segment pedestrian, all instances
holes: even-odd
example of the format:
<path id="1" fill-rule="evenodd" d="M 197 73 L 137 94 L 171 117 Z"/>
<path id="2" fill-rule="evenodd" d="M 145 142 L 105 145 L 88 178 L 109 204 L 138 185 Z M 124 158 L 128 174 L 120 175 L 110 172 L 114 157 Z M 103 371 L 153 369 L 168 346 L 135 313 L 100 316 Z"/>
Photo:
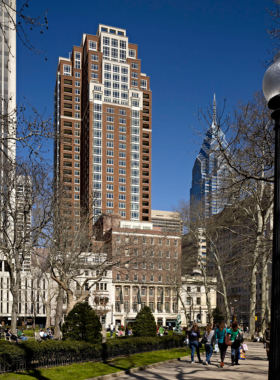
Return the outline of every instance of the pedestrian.
<path id="1" fill-rule="evenodd" d="M 164 332 L 164 329 L 162 325 L 159 329 L 159 335 L 162 336 L 163 336 Z"/>
<path id="2" fill-rule="evenodd" d="M 208 324 L 202 338 L 202 342 L 204 340 L 206 340 L 205 344 L 206 358 L 205 365 L 209 365 L 210 364 L 210 360 L 213 352 L 213 342 L 215 338 L 215 332 L 212 328 L 212 324 Z"/>
<path id="3" fill-rule="evenodd" d="M 202 363 L 202 361 L 200 357 L 199 344 L 199 338 L 201 337 L 200 332 L 196 323 L 194 323 L 189 333 L 189 338 L 191 353 L 191 364 L 194 364 L 194 352 L 196 351 L 199 362 L 200 363 Z"/>
<path id="4" fill-rule="evenodd" d="M 112 339 L 113 335 L 114 329 L 113 321 L 110 325 L 110 336 Z"/>
<path id="5" fill-rule="evenodd" d="M 270 338 L 271 332 L 270 330 L 271 324 L 269 321 L 268 326 L 265 330 L 264 335 L 264 341 L 266 345 L 267 359 L 268 360 L 269 360 L 270 344 Z"/>
<path id="6" fill-rule="evenodd" d="M 126 326 L 125 331 L 125 336 L 128 336 L 128 332 L 129 332 L 128 326 Z"/>
<path id="7" fill-rule="evenodd" d="M 225 337 L 227 333 L 227 330 L 224 321 L 221 321 L 218 328 L 217 327 L 215 337 L 218 341 L 218 345 L 220 352 L 221 363 L 220 363 L 219 367 L 222 368 L 224 367 L 224 361 L 226 353 L 227 347 L 227 346 L 225 343 Z"/>
<path id="8" fill-rule="evenodd" d="M 239 357 L 239 349 L 241 344 L 243 340 L 243 337 L 239 329 L 238 330 L 238 325 L 236 321 L 234 321 L 231 328 L 228 332 L 230 335 L 230 339 L 232 343 L 231 348 L 231 356 L 232 366 L 237 365 L 239 365 L 238 361 Z"/>
<path id="9" fill-rule="evenodd" d="M 215 339 L 214 345 L 214 349 L 213 351 L 215 354 L 219 352 L 218 341 L 218 339 Z M 218 324 L 216 323 L 214 323 L 214 327 L 213 328 L 214 332 L 214 336 L 216 336 L 216 331 L 218 327 Z"/>

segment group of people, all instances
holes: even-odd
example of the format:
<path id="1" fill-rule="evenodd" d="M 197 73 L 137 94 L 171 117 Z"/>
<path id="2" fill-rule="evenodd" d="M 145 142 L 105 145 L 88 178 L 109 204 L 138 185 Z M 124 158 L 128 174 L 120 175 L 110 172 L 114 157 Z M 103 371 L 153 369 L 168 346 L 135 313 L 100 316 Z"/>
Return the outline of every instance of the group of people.
<path id="1" fill-rule="evenodd" d="M 168 335 L 168 329 L 163 327 L 164 326 L 157 326 L 157 335 L 161 336 Z"/>
<path id="2" fill-rule="evenodd" d="M 17 330 L 16 334 L 13 334 L 11 331 L 11 329 L 7 329 L 5 332 L 7 338 L 9 338 L 13 340 L 17 343 L 18 343 L 18 339 L 22 340 L 20 341 L 24 341 L 28 340 L 28 339 L 23 332 L 23 329 L 19 330 Z"/>
<path id="3" fill-rule="evenodd" d="M 210 324 L 207 325 L 206 329 L 201 337 L 200 331 L 196 322 L 192 327 L 187 333 L 189 341 L 189 345 L 191 350 L 191 363 L 194 364 L 194 354 L 196 350 L 199 363 L 203 363 L 200 356 L 200 349 L 204 343 L 205 347 L 206 355 L 205 365 L 209 365 L 211 361 L 211 357 L 213 353 L 213 345 L 217 340 L 220 353 L 220 357 L 221 361 L 219 367 L 223 368 L 225 364 L 224 362 L 228 346 L 231 348 L 231 366 L 239 365 L 239 350 L 241 345 L 243 341 L 243 335 L 241 330 L 238 326 L 237 322 L 234 321 L 228 329 L 226 325 L 223 321 L 219 325 L 214 327 Z"/>
<path id="4" fill-rule="evenodd" d="M 117 324 L 114 328 L 114 326 L 112 322 L 109 326 L 110 330 L 110 337 L 113 338 L 113 334 L 115 330 L 115 336 L 118 337 L 124 336 L 128 336 L 132 335 L 132 329 L 131 329 L 127 326 L 126 326 L 124 331 L 119 329 Z"/>
<path id="5" fill-rule="evenodd" d="M 39 334 L 41 339 L 43 340 L 54 339 L 54 335 L 52 330 L 48 328 L 47 329 L 47 330 L 40 329 L 40 333 Z"/>

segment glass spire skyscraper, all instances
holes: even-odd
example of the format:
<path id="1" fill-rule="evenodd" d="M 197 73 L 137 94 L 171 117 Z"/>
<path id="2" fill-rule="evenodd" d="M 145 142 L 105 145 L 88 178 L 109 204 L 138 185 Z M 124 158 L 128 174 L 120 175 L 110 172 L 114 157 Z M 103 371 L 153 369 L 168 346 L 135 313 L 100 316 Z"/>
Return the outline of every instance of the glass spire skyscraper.
<path id="1" fill-rule="evenodd" d="M 220 156 L 220 143 L 225 148 L 227 145 L 224 134 L 219 129 L 217 126 L 216 117 L 216 102 L 215 95 L 214 93 L 212 126 L 208 129 L 199 153 L 196 159 L 192 172 L 192 187 L 190 191 L 191 206 L 197 207 L 198 203 L 204 210 L 205 216 L 208 217 L 221 212 L 226 202 L 225 202 L 221 192 L 221 183 L 223 176 L 224 168 L 221 164 Z"/>

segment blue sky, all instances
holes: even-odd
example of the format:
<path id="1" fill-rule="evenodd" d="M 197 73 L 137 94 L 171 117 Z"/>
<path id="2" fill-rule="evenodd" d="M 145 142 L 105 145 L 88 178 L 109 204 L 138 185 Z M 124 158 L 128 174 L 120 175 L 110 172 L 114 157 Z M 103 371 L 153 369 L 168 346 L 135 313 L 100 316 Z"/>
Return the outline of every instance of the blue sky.
<path id="1" fill-rule="evenodd" d="M 265 71 L 260 62 L 267 59 L 271 42 L 265 30 L 272 25 L 265 8 L 273 9 L 272 0 L 202 0 L 198 1 L 182 0 L 80 0 L 79 2 L 71 0 L 30 0 L 28 14 L 33 17 L 48 9 L 49 30 L 34 30 L 27 34 L 36 48 L 47 51 L 47 62 L 44 55 L 37 56 L 22 46 L 18 40 L 17 49 L 17 90 L 18 102 L 25 96 L 27 101 L 47 115 L 53 113 L 53 97 L 56 69 L 59 56 L 68 57 L 73 45 L 80 45 L 83 33 L 95 34 L 99 23 L 126 29 L 129 42 L 139 44 L 139 57 L 142 61 L 142 71 L 151 77 L 151 87 L 153 94 L 152 123 L 153 127 L 152 142 L 152 209 L 171 210 L 180 199 L 188 200 L 191 183 L 192 168 L 201 142 L 190 128 L 202 129 L 195 114 L 199 108 L 206 109 L 212 101 L 215 91 L 218 104 L 226 95 L 229 112 L 239 99 L 249 100 L 253 92 L 261 88 L 263 75 Z M 18 0 L 19 7 L 23 0 Z"/>

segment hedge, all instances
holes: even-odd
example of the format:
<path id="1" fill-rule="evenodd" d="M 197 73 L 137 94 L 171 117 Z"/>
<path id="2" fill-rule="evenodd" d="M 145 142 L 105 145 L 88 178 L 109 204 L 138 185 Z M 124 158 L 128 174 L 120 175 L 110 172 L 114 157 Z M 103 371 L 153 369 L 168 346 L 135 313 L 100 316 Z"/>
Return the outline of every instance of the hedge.
<path id="1" fill-rule="evenodd" d="M 105 361 L 110 358 L 137 353 L 167 349 L 183 346 L 184 336 L 172 336 L 159 337 L 124 337 L 113 339 L 108 339 L 106 343 L 100 344 L 95 344 L 79 341 L 58 341 L 50 340 L 39 343 L 34 341 L 26 341 L 17 345 L 6 341 L 0 341 L 0 365 L 13 366 L 16 361 L 26 361 L 26 367 L 29 368 L 39 367 L 42 360 L 52 360 L 54 357 L 57 363 L 59 357 L 64 361 L 67 359 L 72 362 L 86 361 L 90 360 L 101 361 Z"/>

